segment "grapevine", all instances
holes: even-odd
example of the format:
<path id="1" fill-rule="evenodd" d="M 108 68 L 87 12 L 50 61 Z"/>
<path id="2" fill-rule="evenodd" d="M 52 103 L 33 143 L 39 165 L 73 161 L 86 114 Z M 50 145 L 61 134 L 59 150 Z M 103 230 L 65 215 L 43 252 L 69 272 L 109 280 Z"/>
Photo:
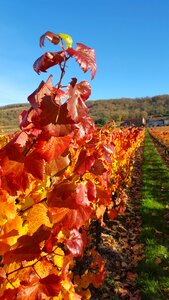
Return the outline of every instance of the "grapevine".
<path id="1" fill-rule="evenodd" d="M 91 299 L 91 284 L 97 289 L 103 282 L 106 275 L 104 262 L 98 252 L 98 246 L 93 243 L 91 229 L 94 222 L 104 227 L 104 216 L 114 219 L 117 214 L 125 211 L 127 196 L 125 191 L 130 185 L 134 158 L 136 151 L 143 139 L 144 133 L 142 129 L 127 128 L 123 130 L 119 129 L 113 129 L 109 126 L 99 129 L 95 128 L 93 120 L 89 117 L 86 102 L 91 93 L 90 83 L 84 80 L 78 83 L 77 79 L 73 78 L 67 86 L 62 84 L 68 61 L 74 58 L 84 72 L 91 71 L 91 78 L 95 78 L 96 70 L 95 50 L 77 42 L 76 49 L 72 48 L 72 39 L 69 35 L 46 32 L 40 39 L 40 47 L 44 46 L 45 38 L 61 49 L 57 52 L 47 52 L 35 61 L 33 67 L 38 74 L 57 64 L 60 70 L 60 76 L 57 84 L 53 86 L 51 74 L 46 82 L 42 81 L 39 86 L 28 98 L 30 109 L 22 111 L 19 117 L 20 123 L 20 130 L 8 137 L 0 138 L 0 202 L 1 206 L 0 219 L 0 253 L 1 257 L 0 274 L 0 299 L 65 299 Z"/>

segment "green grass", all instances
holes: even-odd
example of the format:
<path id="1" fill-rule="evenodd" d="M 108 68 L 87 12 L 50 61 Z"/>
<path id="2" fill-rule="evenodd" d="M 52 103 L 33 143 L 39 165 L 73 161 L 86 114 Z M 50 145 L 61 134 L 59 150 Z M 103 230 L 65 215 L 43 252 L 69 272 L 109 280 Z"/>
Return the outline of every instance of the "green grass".
<path id="1" fill-rule="evenodd" d="M 144 250 L 145 259 L 139 263 L 138 270 L 139 278 L 138 283 L 142 293 L 142 299 L 151 300 L 169 299 L 169 227 L 165 217 L 167 213 L 166 205 L 169 205 L 169 171 L 160 158 L 148 134 L 147 133 L 145 141 L 143 164 L 142 200 L 141 203 L 141 211 L 143 222 L 140 240 L 145 245 Z"/>

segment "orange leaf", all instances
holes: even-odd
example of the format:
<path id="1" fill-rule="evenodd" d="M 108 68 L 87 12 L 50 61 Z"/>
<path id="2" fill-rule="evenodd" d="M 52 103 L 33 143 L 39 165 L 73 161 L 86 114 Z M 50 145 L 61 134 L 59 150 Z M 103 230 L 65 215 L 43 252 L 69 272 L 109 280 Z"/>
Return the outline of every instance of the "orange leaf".
<path id="1" fill-rule="evenodd" d="M 71 137 L 68 135 L 61 137 L 63 136 L 55 137 L 53 136 L 46 140 L 39 141 L 36 146 L 36 153 L 42 158 L 48 162 L 50 162 L 54 159 L 55 159 L 63 153 L 68 147 L 71 141 Z"/>
<path id="2" fill-rule="evenodd" d="M 51 227 L 51 224 L 48 215 L 47 216 L 48 211 L 47 207 L 44 204 L 40 203 L 39 204 L 35 204 L 29 211 L 26 219 L 28 223 L 28 231 L 31 235 L 36 232 L 41 225 L 44 225 L 48 227 Z"/>
<path id="3" fill-rule="evenodd" d="M 161 262 L 161 258 L 160 257 L 156 257 L 155 262 L 158 266 Z"/>
<path id="4" fill-rule="evenodd" d="M 138 274 L 130 272 L 127 273 L 127 278 L 132 281 L 135 281 L 137 279 L 138 275 Z"/>

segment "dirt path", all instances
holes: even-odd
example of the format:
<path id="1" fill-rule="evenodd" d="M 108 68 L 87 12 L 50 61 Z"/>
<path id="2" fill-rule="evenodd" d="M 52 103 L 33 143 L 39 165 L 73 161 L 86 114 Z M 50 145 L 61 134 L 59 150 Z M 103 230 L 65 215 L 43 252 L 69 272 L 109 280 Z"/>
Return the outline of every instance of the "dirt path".
<path id="1" fill-rule="evenodd" d="M 143 145 L 139 150 L 135 161 L 132 187 L 130 189 L 127 196 L 129 197 L 126 211 L 123 215 L 119 216 L 113 221 L 107 221 L 106 226 L 102 231 L 102 241 L 99 250 L 101 256 L 105 259 L 106 263 L 107 277 L 103 286 L 99 289 L 94 290 L 93 293 L 92 300 L 140 300 L 142 299 L 140 290 L 138 289 L 137 278 L 138 280 L 137 267 L 139 262 L 144 260 L 144 253 L 143 248 L 146 245 L 139 243 L 139 237 L 141 232 L 142 224 L 140 213 L 140 204 L 142 184 L 142 173 L 143 151 Z M 159 154 L 169 169 L 169 155 L 166 151 L 166 149 L 155 140 L 153 139 L 154 144 Z M 168 205 L 167 208 L 162 221 L 169 223 Z M 164 271 L 163 269 L 163 265 L 160 260 L 156 262 L 163 271 L 167 272 L 168 267 L 165 267 L 165 260 L 164 263 Z M 164 194 L 158 199 L 163 199 L 163 197 L 167 200 L 164 189 L 161 188 L 160 193 Z M 163 294 L 160 299 L 169 299 L 167 298 L 163 298 Z M 155 300 L 158 298 L 150 298 Z M 156 232 L 159 234 L 160 230 Z"/>
<path id="2" fill-rule="evenodd" d="M 137 288 L 137 277 L 136 268 L 139 262 L 143 257 L 143 244 L 138 243 L 138 237 L 141 230 L 141 218 L 139 214 L 140 191 L 141 185 L 141 172 L 143 148 L 142 146 L 138 152 L 135 162 L 133 179 L 133 183 L 128 194 L 128 204 L 124 215 L 120 215 L 113 221 L 107 221 L 105 227 L 102 232 L 102 242 L 99 249 L 101 256 L 105 259 L 106 263 L 107 277 L 102 288 L 95 290 L 92 297 L 93 300 L 115 300 L 122 299 L 139 300 L 141 299 L 140 292 Z"/>

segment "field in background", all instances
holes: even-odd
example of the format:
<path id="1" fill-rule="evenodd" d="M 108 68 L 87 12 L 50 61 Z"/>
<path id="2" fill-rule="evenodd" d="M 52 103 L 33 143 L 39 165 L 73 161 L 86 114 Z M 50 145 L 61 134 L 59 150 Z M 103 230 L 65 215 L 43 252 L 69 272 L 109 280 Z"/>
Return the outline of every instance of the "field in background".
<path id="1" fill-rule="evenodd" d="M 29 104 L 17 104 L 15 105 L 9 105 L 1 107 L 0 108 L 0 131 L 5 134 L 7 134 L 15 131 L 19 129 L 19 121 L 18 119 L 20 112 L 24 110 L 29 108 Z"/>
<path id="2" fill-rule="evenodd" d="M 141 98 L 133 98 L 135 99 L 127 98 L 104 100 L 87 101 L 87 105 L 89 109 L 89 115 L 94 119 L 95 123 L 99 125 L 103 125 L 110 121 L 115 121 L 117 125 L 126 121 L 126 119 L 130 123 L 140 120 L 144 117 L 146 120 L 150 120 L 154 117 L 160 117 L 169 115 L 169 95 L 162 95 L 158 96 Z M 0 108 L 0 128 L 3 128 L 7 133 L 16 129 L 19 127 L 18 117 L 21 111 L 30 107 L 28 102 L 27 103 L 19 104 L 7 105 Z"/>

